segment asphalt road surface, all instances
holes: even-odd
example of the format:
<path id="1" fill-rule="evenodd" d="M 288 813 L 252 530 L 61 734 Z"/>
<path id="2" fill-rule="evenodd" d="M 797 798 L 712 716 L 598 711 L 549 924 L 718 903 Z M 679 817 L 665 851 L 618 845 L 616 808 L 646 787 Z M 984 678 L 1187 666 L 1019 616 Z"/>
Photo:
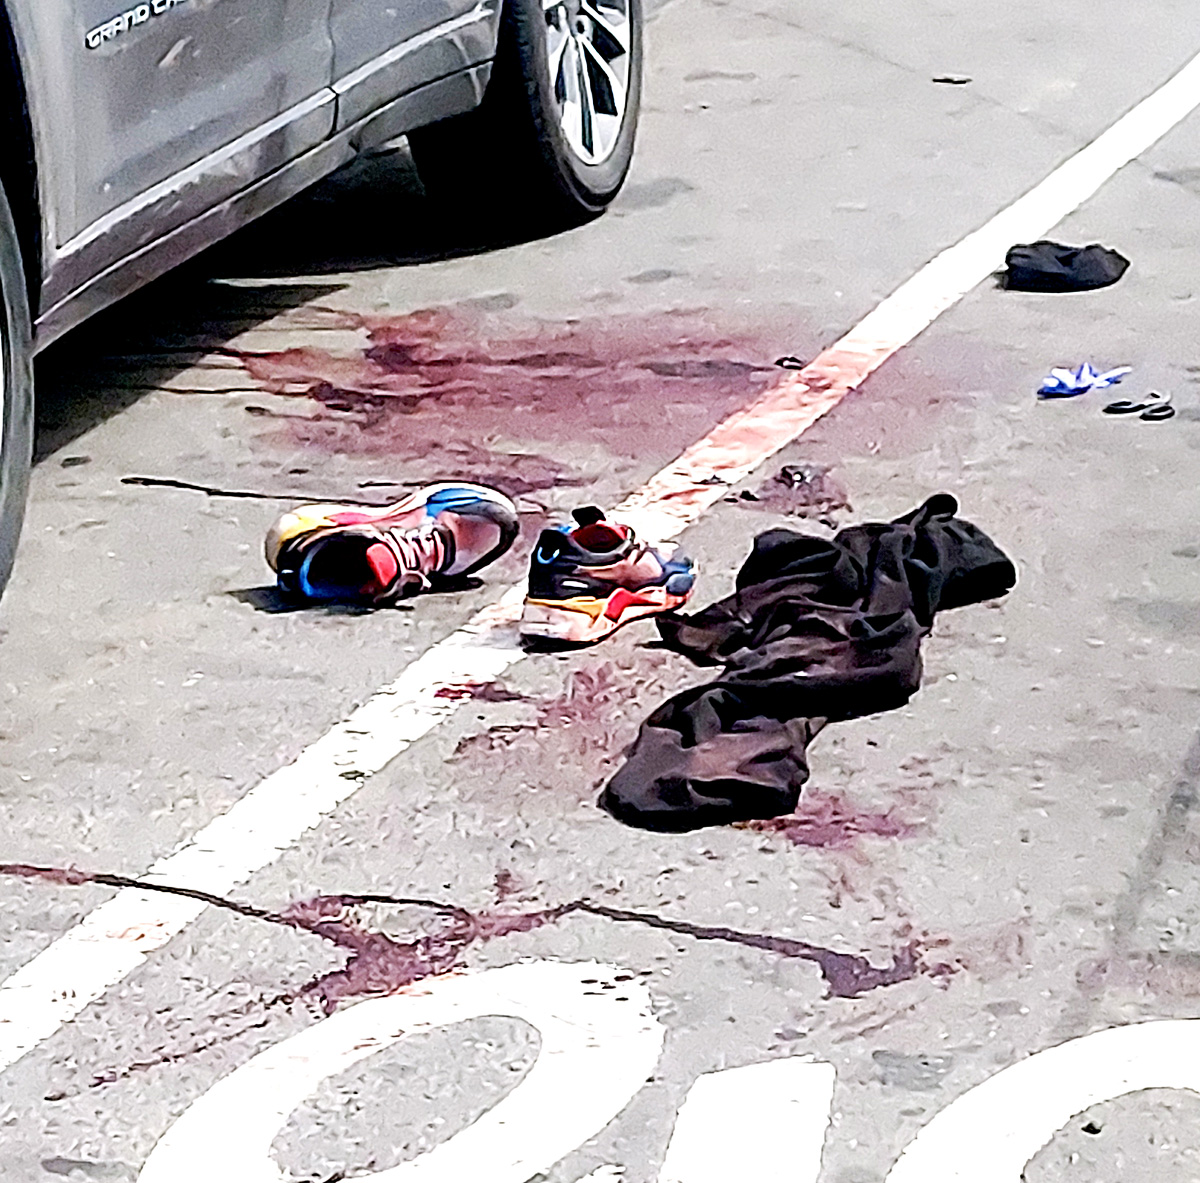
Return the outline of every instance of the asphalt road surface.
<path id="1" fill-rule="evenodd" d="M 16 576 L 0 608 L 0 861 L 56 870 L 0 877 L 0 1177 L 4 1182 L 371 1179 L 447 1183 L 605 1182 L 924 1183 L 1183 1183 L 1200 1179 L 1200 874 L 1200 587 L 1199 114 L 1166 119 L 1123 168 L 1117 150 L 1041 230 L 1067 243 L 1106 242 L 1133 260 L 1120 284 L 1088 295 L 1024 295 L 963 269 L 965 295 L 890 342 L 877 373 L 716 501 L 681 537 L 702 568 L 697 604 L 725 595 L 755 533 L 782 522 L 826 533 L 773 475 L 789 462 L 825 473 L 827 522 L 891 518 L 944 489 L 1015 558 L 1021 582 L 1005 600 L 944 614 L 925 649 L 925 684 L 908 708 L 828 728 L 811 748 L 813 778 L 793 819 L 665 837 L 620 826 L 594 800 L 648 711 L 705 674 L 657 647 L 643 623 L 586 652 L 525 657 L 469 649 L 467 674 L 436 697 L 458 630 L 521 578 L 535 531 L 581 504 L 615 505 L 783 378 L 775 357 L 816 358 L 936 256 L 996 217 L 1183 68 L 1200 49 L 1194 6 L 1181 0 L 948 3 L 943 0 L 674 0 L 651 21 L 643 129 L 631 181 L 608 215 L 569 233 L 512 244 L 480 195 L 477 223 L 447 227 L 426 204 L 402 150 L 360 164 L 62 342 L 40 366 L 39 462 Z M 382 611 L 282 610 L 260 553 L 264 530 L 296 498 L 383 500 L 447 475 L 492 482 L 520 499 L 523 540 L 473 586 Z M 1041 403 L 1033 394 L 1051 365 L 1133 366 L 1121 393 L 1170 392 L 1178 415 L 1159 424 L 1102 415 L 1103 394 Z M 238 906 L 120 887 L 182 848 L 154 882 L 209 892 Z"/>

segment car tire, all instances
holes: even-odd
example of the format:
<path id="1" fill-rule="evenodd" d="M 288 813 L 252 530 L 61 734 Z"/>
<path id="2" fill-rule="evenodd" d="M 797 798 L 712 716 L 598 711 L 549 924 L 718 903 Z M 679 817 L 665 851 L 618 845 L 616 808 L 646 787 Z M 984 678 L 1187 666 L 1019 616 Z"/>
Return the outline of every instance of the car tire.
<path id="1" fill-rule="evenodd" d="M 496 58 L 483 100 L 478 109 L 410 133 L 409 144 L 419 174 L 430 197 L 451 216 L 470 211 L 476 219 L 496 213 L 526 224 L 576 224 L 603 211 L 618 193 L 631 164 L 639 112 L 642 72 L 643 18 L 639 0 L 509 0 L 502 13 Z"/>
<path id="2" fill-rule="evenodd" d="M 0 189 L 0 381 L 3 385 L 0 389 L 0 594 L 11 572 L 25 508 L 33 443 L 33 389 L 31 327 L 27 289 L 20 248 L 8 201 Z"/>

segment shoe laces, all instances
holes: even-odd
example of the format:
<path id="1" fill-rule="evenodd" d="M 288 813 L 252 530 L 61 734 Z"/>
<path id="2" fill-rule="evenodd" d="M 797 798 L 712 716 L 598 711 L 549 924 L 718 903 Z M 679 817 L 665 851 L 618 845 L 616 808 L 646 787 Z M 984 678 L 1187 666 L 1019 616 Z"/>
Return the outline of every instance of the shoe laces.
<path id="1" fill-rule="evenodd" d="M 395 546 L 401 568 L 399 577 L 402 582 L 416 580 L 421 590 L 430 588 L 429 574 L 439 572 L 445 564 L 450 550 L 441 528 L 432 524 L 413 529 L 388 531 Z"/>

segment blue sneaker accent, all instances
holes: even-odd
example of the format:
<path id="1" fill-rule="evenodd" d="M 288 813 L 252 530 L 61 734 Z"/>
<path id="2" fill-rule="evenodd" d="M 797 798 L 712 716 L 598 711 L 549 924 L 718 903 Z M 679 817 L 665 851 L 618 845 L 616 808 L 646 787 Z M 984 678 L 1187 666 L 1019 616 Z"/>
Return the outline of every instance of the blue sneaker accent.
<path id="1" fill-rule="evenodd" d="M 695 581 L 694 571 L 670 573 L 665 583 L 666 591 L 673 595 L 686 595 L 690 593 Z"/>
<path id="2" fill-rule="evenodd" d="M 311 569 L 322 548 L 318 545 L 310 550 L 303 560 L 297 574 L 300 589 L 305 598 L 315 602 L 333 602 L 355 598 L 361 591 L 361 587 L 348 578 L 342 583 L 331 583 L 324 581 L 315 581 L 312 577 Z"/>
<path id="3" fill-rule="evenodd" d="M 309 570 L 313 561 L 314 555 L 310 552 L 303 560 L 297 574 L 298 581 L 301 592 L 306 598 L 315 600 L 324 598 L 315 586 L 310 583 L 309 577 Z"/>
<path id="4" fill-rule="evenodd" d="M 695 569 L 693 561 L 687 556 L 677 555 L 662 561 L 663 575 L 659 582 L 672 595 L 684 595 L 690 593 L 695 581 Z"/>
<path id="5" fill-rule="evenodd" d="M 429 497 L 426 503 L 426 515 L 432 518 L 445 511 L 457 512 L 487 502 L 476 491 L 465 488 L 455 487 L 440 490 Z"/>

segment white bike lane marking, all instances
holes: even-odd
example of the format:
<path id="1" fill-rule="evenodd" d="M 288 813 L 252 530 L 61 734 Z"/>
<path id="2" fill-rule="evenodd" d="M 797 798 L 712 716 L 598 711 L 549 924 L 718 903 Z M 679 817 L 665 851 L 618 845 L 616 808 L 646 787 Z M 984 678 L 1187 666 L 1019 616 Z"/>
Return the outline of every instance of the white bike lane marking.
<path id="1" fill-rule="evenodd" d="M 359 1177 L 379 1183 L 450 1183 L 486 1177 L 490 1183 L 521 1183 L 583 1146 L 627 1106 L 657 1066 L 665 1038 L 645 985 L 625 980 L 617 990 L 618 968 L 594 962 L 566 963 L 545 960 L 454 974 L 385 998 L 356 1003 L 264 1051 L 209 1088 L 161 1137 L 139 1175 L 139 1183 L 283 1183 L 270 1149 L 292 1113 L 325 1081 L 406 1037 L 482 1016 L 513 1016 L 536 1028 L 541 1042 L 535 1066 L 517 1087 L 478 1119 L 431 1150 L 399 1166 Z M 1071 1119 L 1098 1103 L 1144 1089 L 1200 1090 L 1200 1020 L 1155 1020 L 1096 1032 L 1038 1052 L 958 1095 L 919 1131 L 890 1170 L 886 1183 L 1016 1183 L 1028 1163 Z M 704 1074 L 693 1083 L 678 1113 L 657 1183 L 721 1183 L 745 1177 L 759 1183 L 817 1183 L 837 1078 L 832 1064 L 793 1056 Z M 580 1183 L 621 1183 L 625 1169 L 613 1163 L 594 1170 Z"/>
<path id="2" fill-rule="evenodd" d="M 379 1183 L 452 1183 L 483 1178 L 490 1183 L 520 1183 L 549 1168 L 601 1131 L 638 1093 L 658 1063 L 666 1033 L 653 1014 L 646 986 L 626 980 L 618 968 L 593 962 L 571 964 L 544 960 L 449 976 L 393 996 L 354 1004 L 255 1056 L 196 1099 L 159 1140 L 139 1174 L 139 1183 L 284 1183 L 270 1149 L 292 1113 L 327 1080 L 406 1037 L 482 1016 L 518 1017 L 537 1029 L 541 1042 L 535 1066 L 517 1087 L 478 1119 L 434 1148 L 399 1166 L 355 1177 Z M 709 1073 L 697 1078 L 679 1111 L 658 1183 L 723 1183 L 743 1177 L 758 1183 L 807 1183 L 818 1176 L 835 1083 L 833 1065 L 792 1057 Z M 588 1183 L 621 1183 L 623 1168 L 611 1164 L 591 1172 Z"/>
<path id="3" fill-rule="evenodd" d="M 1200 1092 L 1200 1020 L 1156 1020 L 1100 1031 L 1042 1051 L 1001 1071 L 957 1098 L 919 1131 L 887 1176 L 886 1183 L 1018 1183 L 1028 1162 L 1066 1123 L 1095 1104 L 1146 1089 L 1178 1089 Z"/>
<path id="4" fill-rule="evenodd" d="M 1044 236 L 1118 170 L 1145 151 L 1200 104 L 1199 56 L 1011 206 L 932 260 L 805 369 L 783 378 L 746 409 L 729 417 L 613 511 L 646 538 L 665 541 L 678 535 L 724 495 L 725 485 L 743 479 L 839 403 L 844 396 L 1001 265 L 1009 245 Z M 224 895 L 280 856 L 384 766 L 451 715 L 460 703 L 454 694 L 494 680 L 523 657 L 514 631 L 523 592 L 519 585 L 424 654 L 346 719 L 204 828 L 175 853 L 155 863 L 144 878 Z M 0 1071 L 10 1066 L 137 968 L 203 911 L 203 903 L 125 888 L 0 984 Z"/>
<path id="5" fill-rule="evenodd" d="M 652 1014 L 648 989 L 636 981 L 613 982 L 620 969 L 593 962 L 571 964 L 541 961 L 442 978 L 426 991 L 417 986 L 399 994 L 355 1004 L 255 1056 L 200 1096 L 161 1138 L 141 1171 L 138 1183 L 282 1183 L 284 1175 L 271 1156 L 271 1146 L 292 1112 L 326 1080 L 405 1037 L 484 1016 L 516 1017 L 532 1025 L 541 1036 L 536 1063 L 517 1087 L 469 1126 L 427 1152 L 394 1168 L 353 1177 L 379 1183 L 460 1183 L 464 1180 L 486 1180 L 490 1183 L 525 1183 L 598 1133 L 629 1103 L 653 1072 L 662 1050 L 665 1030 Z"/>
<path id="6" fill-rule="evenodd" d="M 705 1074 L 695 1082 L 680 1109 L 657 1183 L 730 1183 L 738 1178 L 760 1183 L 814 1183 L 819 1176 L 835 1083 L 835 1069 L 831 1064 L 791 1057 Z"/>

